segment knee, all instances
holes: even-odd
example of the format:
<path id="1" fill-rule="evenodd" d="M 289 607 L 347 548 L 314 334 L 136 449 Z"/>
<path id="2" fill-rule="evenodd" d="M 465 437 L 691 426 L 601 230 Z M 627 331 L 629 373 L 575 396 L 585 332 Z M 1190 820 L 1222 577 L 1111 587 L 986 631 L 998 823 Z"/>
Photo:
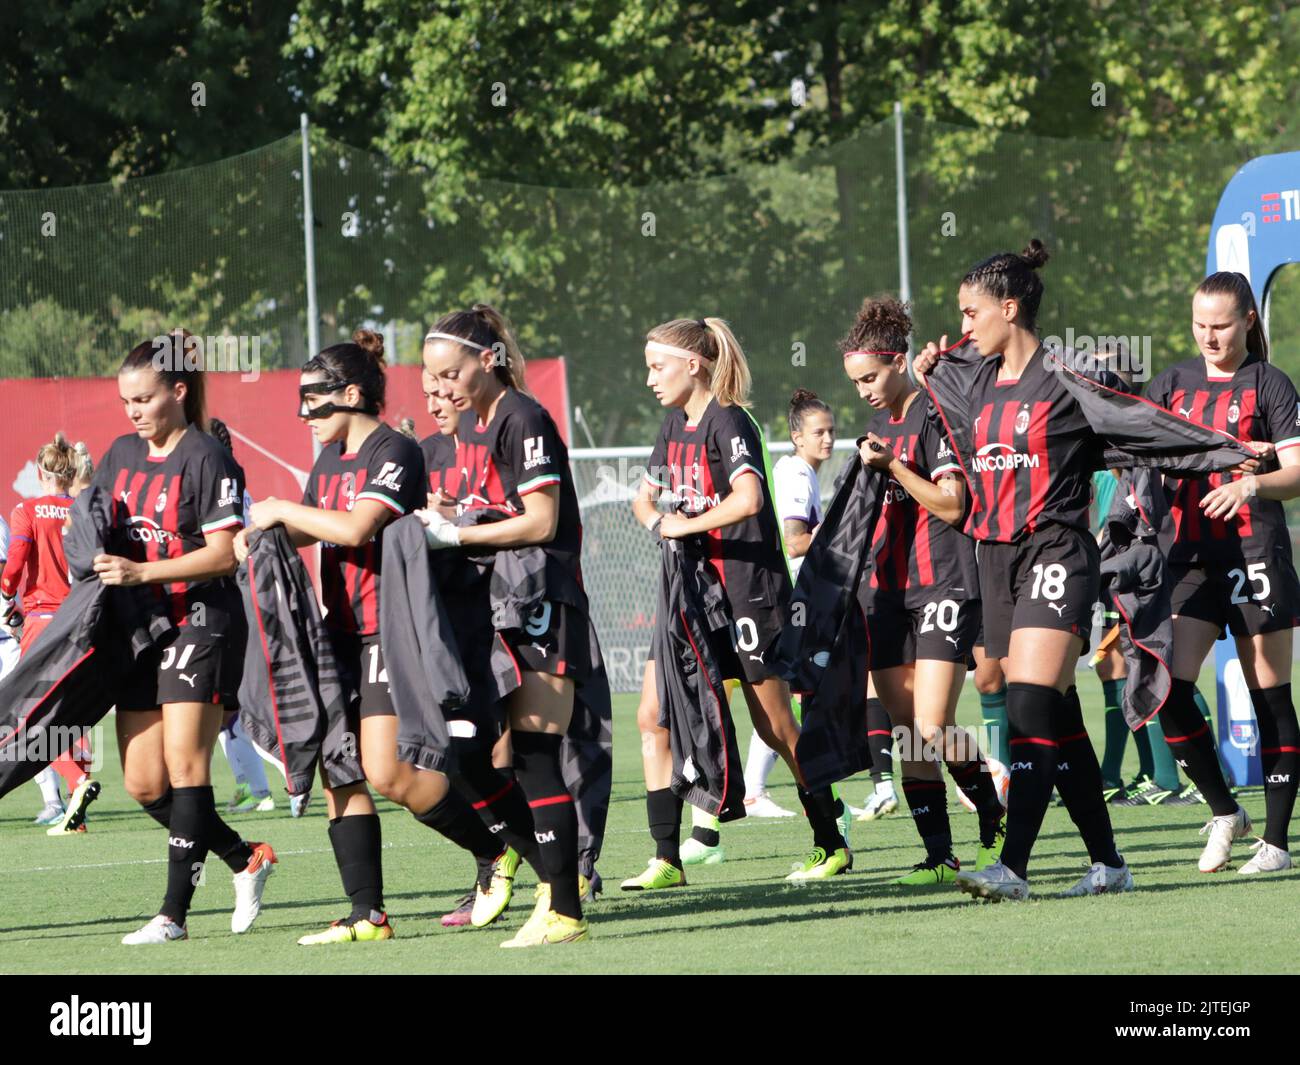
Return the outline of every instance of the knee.
<path id="1" fill-rule="evenodd" d="M 662 731 L 659 724 L 659 707 L 657 702 L 643 700 L 638 704 L 637 715 L 637 726 L 643 737 L 650 733 Z"/>
<path id="2" fill-rule="evenodd" d="M 928 746 L 936 744 L 941 741 L 944 735 L 943 726 L 930 722 L 916 722 L 915 727 L 918 735 L 923 744 Z"/>
<path id="3" fill-rule="evenodd" d="M 141 806 L 145 806 L 157 801 L 167 792 L 169 786 L 166 780 L 161 778 L 135 776 L 127 775 L 123 781 L 124 787 L 130 797 Z"/>
<path id="4" fill-rule="evenodd" d="M 996 666 L 987 667 L 981 666 L 975 672 L 974 681 L 977 692 L 983 695 L 990 695 L 999 692 L 1005 685 L 1001 669 Z"/>

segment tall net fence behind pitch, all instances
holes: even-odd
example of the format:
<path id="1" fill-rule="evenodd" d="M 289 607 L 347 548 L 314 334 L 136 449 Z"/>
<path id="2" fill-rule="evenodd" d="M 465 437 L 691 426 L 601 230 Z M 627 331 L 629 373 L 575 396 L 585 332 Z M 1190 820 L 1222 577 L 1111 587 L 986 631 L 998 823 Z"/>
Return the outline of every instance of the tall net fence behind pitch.
<path id="1" fill-rule="evenodd" d="M 633 517 L 631 505 L 652 450 L 648 447 L 571 450 L 570 457 L 583 525 L 582 568 L 611 684 L 615 691 L 640 691 L 655 616 L 660 557 L 650 535 Z M 824 510 L 847 463 L 857 454 L 852 440 L 840 440 L 818 473 Z M 769 444 L 774 465 L 781 454 L 790 454 L 794 448 L 787 441 Z"/>
<path id="2" fill-rule="evenodd" d="M 774 443 L 787 440 L 784 418 L 792 390 L 810 388 L 831 405 L 841 439 L 856 437 L 867 413 L 844 378 L 838 347 L 865 295 L 899 290 L 894 125 L 888 121 L 796 158 L 693 181 L 611 189 L 551 188 L 396 169 L 386 158 L 312 134 L 313 217 L 322 343 L 334 342 L 363 324 L 388 334 L 392 362 L 415 363 L 424 327 L 443 312 L 483 299 L 499 304 L 514 321 L 527 357 L 566 357 L 571 405 L 583 413 L 570 447 L 646 447 L 654 440 L 663 413 L 645 386 L 643 342 L 647 329 L 672 317 L 717 315 L 730 321 L 747 354 L 754 379 L 752 411 Z M 256 344 L 259 368 L 297 367 L 307 357 L 301 142 L 297 134 L 230 160 L 116 185 L 0 192 L 0 378 L 111 375 L 127 349 L 173 325 Z M 904 125 L 910 274 L 918 343 L 959 332 L 956 285 L 974 262 L 1038 236 L 1052 249 L 1039 328 L 1077 346 L 1120 337 L 1154 371 L 1196 352 L 1190 336 L 1190 294 L 1203 273 L 1211 219 L 1225 181 L 1255 153 L 1248 144 L 1111 143 L 1053 139 L 906 118 Z M 645 552 L 630 516 L 597 495 L 588 509 L 588 581 L 606 641 L 632 646 L 615 628 L 637 623 Z M 21 456 L 0 469 L 0 495 L 11 505 L 22 467 L 56 428 L 83 432 L 96 455 L 122 430 L 121 421 L 88 431 L 89 411 L 31 405 L 6 405 L 6 435 Z M 1272 339 L 1277 365 L 1300 377 L 1300 322 L 1282 306 L 1300 291 L 1300 267 L 1278 284 Z M 303 430 L 287 411 L 268 421 L 258 443 L 281 456 L 301 445 Z M 574 463 L 584 498 L 602 487 L 587 457 Z M 106 381 L 102 404 L 116 407 L 114 389 Z"/>

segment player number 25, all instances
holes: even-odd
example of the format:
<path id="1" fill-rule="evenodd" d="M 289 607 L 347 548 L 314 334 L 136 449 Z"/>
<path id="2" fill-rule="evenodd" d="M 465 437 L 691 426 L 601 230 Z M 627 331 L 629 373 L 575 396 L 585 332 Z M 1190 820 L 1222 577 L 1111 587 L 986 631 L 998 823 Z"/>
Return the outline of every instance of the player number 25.
<path id="1" fill-rule="evenodd" d="M 1236 580 L 1231 598 L 1233 604 L 1244 604 L 1252 598 L 1258 601 L 1267 599 L 1271 591 L 1271 585 L 1266 572 L 1266 563 L 1261 562 L 1247 565 L 1245 572 L 1239 568 L 1229 571 L 1229 577 Z M 1248 580 L 1254 585 L 1257 581 L 1261 586 L 1259 591 L 1252 596 L 1242 595 L 1245 585 Z"/>

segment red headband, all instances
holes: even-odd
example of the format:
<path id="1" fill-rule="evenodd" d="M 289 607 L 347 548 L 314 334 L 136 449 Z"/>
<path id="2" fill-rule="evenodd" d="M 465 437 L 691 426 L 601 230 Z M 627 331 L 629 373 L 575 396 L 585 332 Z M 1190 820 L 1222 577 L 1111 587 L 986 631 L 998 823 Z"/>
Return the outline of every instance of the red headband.
<path id="1" fill-rule="evenodd" d="M 887 356 L 895 357 L 901 355 L 906 355 L 907 352 L 882 351 L 852 350 L 844 353 L 844 358 L 846 359 L 851 356 L 856 355 Z"/>

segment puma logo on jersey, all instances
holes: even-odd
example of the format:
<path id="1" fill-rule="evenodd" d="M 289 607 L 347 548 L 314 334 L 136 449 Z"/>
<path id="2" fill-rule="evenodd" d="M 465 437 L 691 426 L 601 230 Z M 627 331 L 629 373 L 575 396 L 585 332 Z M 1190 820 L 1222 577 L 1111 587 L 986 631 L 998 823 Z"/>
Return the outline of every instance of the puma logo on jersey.
<path id="1" fill-rule="evenodd" d="M 179 678 L 186 681 L 193 689 L 198 675 L 187 675 L 182 673 L 178 673 Z"/>
<path id="2" fill-rule="evenodd" d="M 1265 605 L 1261 604 L 1259 609 L 1266 611 L 1271 617 L 1275 615 L 1275 605 L 1271 604 Z"/>
<path id="3" fill-rule="evenodd" d="M 736 461 L 742 457 L 751 457 L 744 439 L 739 436 L 731 437 L 731 461 Z"/>
<path id="4" fill-rule="evenodd" d="M 130 504 L 130 490 L 123 490 L 121 494 L 121 502 L 129 507 Z"/>
<path id="5" fill-rule="evenodd" d="M 382 487 L 397 491 L 401 488 L 400 479 L 405 467 L 392 462 L 385 462 L 379 473 L 370 483 L 372 487 Z"/>
<path id="6" fill-rule="evenodd" d="M 534 643 L 530 646 L 537 651 L 545 659 L 547 655 L 547 648 L 544 646 L 537 643 Z"/>
<path id="7" fill-rule="evenodd" d="M 543 437 L 535 436 L 524 439 L 524 469 L 529 470 L 539 465 L 547 463 L 550 459 L 544 452 Z"/>
<path id="8" fill-rule="evenodd" d="M 954 648 L 959 648 L 959 644 L 958 640 L 954 637 L 950 635 L 945 635 L 944 639 L 949 642 L 953 644 Z"/>
<path id="9" fill-rule="evenodd" d="M 1192 408 L 1178 408 L 1178 413 L 1182 416 L 1186 418 L 1190 418 L 1192 413 Z"/>
<path id="10" fill-rule="evenodd" d="M 750 654 L 749 659 L 754 661 L 758 661 L 759 663 L 763 663 L 763 654 L 756 655 Z"/>
<path id="11" fill-rule="evenodd" d="M 1058 613 L 1058 617 L 1063 618 L 1064 604 L 1058 604 L 1054 602 L 1049 602 L 1047 605 Z"/>

